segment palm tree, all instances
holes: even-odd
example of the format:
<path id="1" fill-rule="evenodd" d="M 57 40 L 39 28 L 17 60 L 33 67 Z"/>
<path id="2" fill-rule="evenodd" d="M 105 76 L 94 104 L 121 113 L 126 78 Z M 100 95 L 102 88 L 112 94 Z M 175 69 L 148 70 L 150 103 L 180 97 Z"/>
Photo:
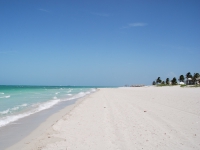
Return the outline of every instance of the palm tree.
<path id="1" fill-rule="evenodd" d="M 192 76 L 190 72 L 189 71 L 186 75 L 187 80 L 187 84 L 191 84 L 189 80 L 187 79 L 192 78 Z"/>
<path id="2" fill-rule="evenodd" d="M 160 77 L 159 76 L 156 81 L 157 84 L 162 82 L 161 81 Z"/>
<path id="3" fill-rule="evenodd" d="M 166 84 L 169 84 L 169 78 L 166 79 Z"/>
<path id="4" fill-rule="evenodd" d="M 176 85 L 177 83 L 177 79 L 175 77 L 171 80 L 172 84 L 172 85 Z"/>
<path id="5" fill-rule="evenodd" d="M 180 75 L 179 80 L 180 82 L 184 82 L 185 79 L 183 75 Z"/>
<path id="6" fill-rule="evenodd" d="M 189 71 L 186 75 L 187 80 L 188 78 L 192 78 L 192 76 L 190 72 Z"/>
<path id="7" fill-rule="evenodd" d="M 152 85 L 156 85 L 156 83 L 157 82 L 153 81 Z"/>
<path id="8" fill-rule="evenodd" d="M 199 73 L 194 73 L 193 79 L 194 85 L 196 82 L 196 77 L 197 79 L 200 75 Z"/>

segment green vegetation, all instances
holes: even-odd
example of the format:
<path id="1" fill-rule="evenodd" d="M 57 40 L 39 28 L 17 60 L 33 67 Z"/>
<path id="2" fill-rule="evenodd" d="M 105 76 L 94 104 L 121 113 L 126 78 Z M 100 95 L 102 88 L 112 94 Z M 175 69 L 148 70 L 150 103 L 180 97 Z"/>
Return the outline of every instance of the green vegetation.
<path id="1" fill-rule="evenodd" d="M 174 77 L 171 81 L 172 85 L 177 85 L 177 79 Z"/>
<path id="2" fill-rule="evenodd" d="M 188 86 L 191 87 L 200 87 L 200 85 L 191 85 L 193 86 Z"/>
<path id="3" fill-rule="evenodd" d="M 162 82 L 161 78 L 159 76 L 156 81 L 157 84 Z"/>
<path id="4" fill-rule="evenodd" d="M 166 79 L 166 84 L 169 85 L 170 83 L 169 82 L 169 78 Z"/>
<path id="5" fill-rule="evenodd" d="M 163 86 L 171 86 L 173 85 L 162 84 L 158 84 L 155 86 L 160 86 L 158 87 Z"/>
<path id="6" fill-rule="evenodd" d="M 184 82 L 185 79 L 183 75 L 180 75 L 179 80 L 180 82 Z"/>
<path id="7" fill-rule="evenodd" d="M 188 78 L 192 78 L 192 76 L 190 72 L 189 71 L 186 75 L 187 80 Z"/>
<path id="8" fill-rule="evenodd" d="M 188 85 L 183 84 L 185 85 L 180 85 L 180 87 L 186 87 Z"/>
<path id="9" fill-rule="evenodd" d="M 185 76 L 184 78 L 184 75 L 180 75 L 178 80 L 182 83 L 180 83 L 181 85 L 179 86 L 184 87 L 188 85 L 191 85 L 188 87 L 200 87 L 200 74 L 198 73 L 194 73 L 193 77 L 192 75 L 189 71 Z M 178 85 L 176 77 L 175 77 L 170 81 L 169 77 L 168 79 L 167 77 L 165 81 L 163 80 L 162 82 L 161 77 L 159 77 L 154 81 L 153 80 L 152 85 L 163 86 L 169 86 Z M 185 78 L 187 79 L 185 82 Z M 192 85 L 194 86 L 191 86 Z"/>
<path id="10" fill-rule="evenodd" d="M 194 73 L 193 80 L 194 84 L 195 83 L 197 82 L 197 78 L 200 77 L 200 74 L 198 73 Z"/>

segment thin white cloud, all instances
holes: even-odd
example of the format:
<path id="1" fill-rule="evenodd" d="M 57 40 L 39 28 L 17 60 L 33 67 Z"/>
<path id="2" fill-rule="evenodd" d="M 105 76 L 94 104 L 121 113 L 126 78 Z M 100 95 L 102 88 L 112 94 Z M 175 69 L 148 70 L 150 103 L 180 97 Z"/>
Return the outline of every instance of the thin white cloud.
<path id="1" fill-rule="evenodd" d="M 130 23 L 126 26 L 122 27 L 124 28 L 128 28 L 137 27 L 143 27 L 149 25 L 146 23 L 137 22 L 135 23 Z"/>
<path id="2" fill-rule="evenodd" d="M 41 9 L 43 8 L 39 9 L 39 10 L 44 12 L 49 13 L 49 11 L 45 9 Z"/>

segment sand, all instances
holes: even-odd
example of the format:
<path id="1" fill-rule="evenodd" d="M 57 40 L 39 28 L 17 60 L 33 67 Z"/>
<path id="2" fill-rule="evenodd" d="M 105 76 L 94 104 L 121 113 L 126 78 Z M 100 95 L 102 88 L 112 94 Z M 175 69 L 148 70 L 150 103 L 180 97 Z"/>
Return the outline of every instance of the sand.
<path id="1" fill-rule="evenodd" d="M 19 149 L 22 150 L 104 150 L 137 150 L 141 149 L 152 150 L 170 150 L 191 150 L 200 150 L 200 88 L 182 88 L 177 86 L 173 87 L 150 87 L 117 88 L 110 88 L 100 89 L 86 98 L 80 101 L 69 110 L 69 107 L 54 115 L 48 119 L 55 118 L 57 121 L 50 125 L 48 124 L 48 120 L 42 124 L 39 128 L 35 130 L 26 138 L 8 149 L 13 150 Z"/>

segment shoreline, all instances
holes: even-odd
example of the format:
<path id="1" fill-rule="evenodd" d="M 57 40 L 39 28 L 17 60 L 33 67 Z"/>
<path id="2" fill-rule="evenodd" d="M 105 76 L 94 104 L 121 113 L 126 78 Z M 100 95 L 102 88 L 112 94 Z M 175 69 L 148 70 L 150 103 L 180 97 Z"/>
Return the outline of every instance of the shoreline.
<path id="1" fill-rule="evenodd" d="M 179 149 L 200 149 L 200 142 L 199 138 L 200 134 L 200 130 L 199 126 L 200 122 L 200 101 L 199 88 L 166 87 L 158 88 L 149 86 L 151 87 L 124 87 L 112 89 L 110 88 L 100 89 L 93 93 L 77 101 L 77 103 L 69 108 L 65 108 L 59 112 L 51 116 L 27 137 L 18 143 L 8 148 L 7 150 L 12 150 L 16 149 L 25 150 L 50 150 L 59 149 L 68 150 L 81 149 L 86 150 L 91 149 L 95 149 L 99 150 L 104 149 L 112 150 L 117 149 L 146 149 L 151 150 L 158 149 L 170 149 L 174 150 Z M 52 124 L 48 122 L 54 118 L 54 123 Z"/>
<path id="2" fill-rule="evenodd" d="M 88 96 L 91 94 L 87 95 L 83 97 L 72 100 L 66 101 L 64 101 L 50 108 L 37 113 L 36 113 L 24 118 L 22 118 L 6 126 L 0 128 L 1 135 L 0 136 L 0 149 L 9 149 L 13 147 L 15 147 L 12 149 L 16 149 L 16 147 L 21 147 L 27 140 L 35 138 L 40 135 L 40 133 L 45 131 L 46 128 L 49 128 L 60 118 L 68 113 L 75 107 L 84 99 Z M 4 139 L 4 135 L 7 135 L 6 139 Z M 96 92 L 98 92 L 97 91 L 90 93 L 92 94 Z M 33 119 L 37 120 L 34 123 Z M 30 127 L 25 127 L 28 125 Z M 14 130 L 14 134 L 13 136 L 13 132 Z M 6 143 L 3 142 L 7 141 L 6 142 Z"/>

